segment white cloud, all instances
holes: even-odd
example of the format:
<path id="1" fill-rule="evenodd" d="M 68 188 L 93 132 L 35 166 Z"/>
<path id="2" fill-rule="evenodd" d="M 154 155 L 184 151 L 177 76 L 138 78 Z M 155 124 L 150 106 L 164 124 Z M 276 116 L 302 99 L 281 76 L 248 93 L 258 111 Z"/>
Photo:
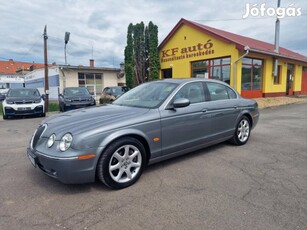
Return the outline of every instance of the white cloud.
<path id="1" fill-rule="evenodd" d="M 48 61 L 64 64 L 64 35 L 66 31 L 71 33 L 70 40 L 67 46 L 67 55 L 68 63 L 72 65 L 88 65 L 89 59 L 94 57 L 96 66 L 111 66 L 118 67 L 120 62 L 124 59 L 124 49 L 126 45 L 127 26 L 131 23 L 138 23 L 142 21 L 146 24 L 151 21 L 158 26 L 160 42 L 164 39 L 180 19 L 183 18 L 220 29 L 269 42 L 274 43 L 274 34 L 275 18 L 242 19 L 245 9 L 246 3 L 259 5 L 263 3 L 274 8 L 278 1 L 238 0 L 231 1 L 201 0 L 188 1 L 162 0 L 129 0 L 125 1 L 113 0 L 31 0 L 27 1 L 17 0 L 3 1 L 0 6 L 1 16 L 0 28 L 2 36 L 0 36 L 0 58 L 12 58 L 19 61 L 43 62 L 43 40 L 42 36 L 45 24 L 47 25 L 48 35 Z M 282 6 L 286 7 L 293 3 L 295 7 L 301 7 L 303 15 L 299 17 L 288 17 L 281 20 L 280 45 L 284 47 L 307 56 L 307 26 L 306 22 L 307 16 L 307 2 L 303 0 L 292 1 L 288 0 L 282 0 Z"/>

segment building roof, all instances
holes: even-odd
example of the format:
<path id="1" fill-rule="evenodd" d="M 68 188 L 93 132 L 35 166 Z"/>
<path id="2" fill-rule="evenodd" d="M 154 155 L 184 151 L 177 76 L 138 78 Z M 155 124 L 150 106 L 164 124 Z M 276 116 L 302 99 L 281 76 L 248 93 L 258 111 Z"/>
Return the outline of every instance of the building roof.
<path id="1" fill-rule="evenodd" d="M 8 60 L 10 61 L 0 61 L 0 74 L 16 74 L 18 70 L 19 71 L 23 71 L 21 70 L 29 71 L 34 70 L 32 69 L 43 68 L 44 66 L 44 64 L 27 62 L 21 62 L 15 61 L 12 59 Z"/>
<path id="2" fill-rule="evenodd" d="M 238 50 L 244 50 L 244 47 L 248 46 L 251 52 L 261 53 L 274 56 L 275 57 L 279 57 L 291 59 L 304 62 L 307 62 L 307 57 L 298 53 L 292 51 L 281 47 L 279 47 L 279 53 L 274 52 L 274 48 L 276 47 L 272 44 L 251 38 L 239 35 L 211 27 L 187 20 L 182 18 L 162 42 L 159 46 L 159 49 L 161 49 L 181 26 L 185 24 L 199 31 L 210 35 L 215 38 L 223 41 L 227 43 L 235 43 Z"/>

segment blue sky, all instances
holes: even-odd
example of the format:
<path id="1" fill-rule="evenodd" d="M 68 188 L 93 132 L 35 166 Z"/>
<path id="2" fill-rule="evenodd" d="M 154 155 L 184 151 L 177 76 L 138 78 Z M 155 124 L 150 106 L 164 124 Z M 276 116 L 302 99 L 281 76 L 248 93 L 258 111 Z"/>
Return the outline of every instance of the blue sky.
<path id="1" fill-rule="evenodd" d="M 260 9 L 260 4 L 265 4 L 265 8 L 276 8 L 277 0 L 262 1 L 256 0 L 220 0 L 193 0 L 189 1 L 171 0 L 128 0 L 124 1 L 114 0 L 12 0 L 0 3 L 1 20 L 0 25 L 0 60 L 13 59 L 17 61 L 23 61 L 44 63 L 43 50 L 43 35 L 44 26 L 47 25 L 48 38 L 48 63 L 64 64 L 64 35 L 66 31 L 70 33 L 70 40 L 67 45 L 67 63 L 73 65 L 89 65 L 89 59 L 94 58 L 96 66 L 111 67 L 119 67 L 119 63 L 124 60 L 124 49 L 126 45 L 127 28 L 130 23 L 138 23 L 142 21 L 147 25 L 150 20 L 159 27 L 159 44 L 163 40 L 181 18 L 193 21 L 220 29 L 268 42 L 274 44 L 274 31 L 276 17 L 266 15 L 255 17 L 250 16 L 243 20 L 247 4 Z M 307 56 L 307 0 L 281 0 L 281 7 L 300 9 L 301 16 L 287 16 L 281 19 L 280 40 L 280 46 Z"/>

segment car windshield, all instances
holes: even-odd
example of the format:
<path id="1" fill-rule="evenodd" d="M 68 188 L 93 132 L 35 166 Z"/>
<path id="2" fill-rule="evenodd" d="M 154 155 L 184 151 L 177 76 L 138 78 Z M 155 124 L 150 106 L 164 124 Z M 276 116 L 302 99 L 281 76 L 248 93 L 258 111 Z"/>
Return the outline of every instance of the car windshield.
<path id="1" fill-rule="evenodd" d="M 66 88 L 64 91 L 64 95 L 67 96 L 88 96 L 89 94 L 88 90 L 86 88 L 82 87 L 78 88 Z"/>
<path id="2" fill-rule="evenodd" d="M 36 97 L 40 96 L 40 94 L 38 90 L 36 89 L 28 89 L 22 88 L 24 89 L 13 89 L 9 90 L 8 95 L 6 96 L 11 97 L 24 97 L 22 98 L 29 97 L 34 97 L 32 96 Z"/>
<path id="3" fill-rule="evenodd" d="M 124 94 L 113 102 L 113 104 L 118 105 L 146 108 L 155 108 L 161 105 L 170 94 L 178 85 L 179 84 L 167 82 L 149 82 L 151 83 L 146 83 L 139 86 L 131 90 Z"/>

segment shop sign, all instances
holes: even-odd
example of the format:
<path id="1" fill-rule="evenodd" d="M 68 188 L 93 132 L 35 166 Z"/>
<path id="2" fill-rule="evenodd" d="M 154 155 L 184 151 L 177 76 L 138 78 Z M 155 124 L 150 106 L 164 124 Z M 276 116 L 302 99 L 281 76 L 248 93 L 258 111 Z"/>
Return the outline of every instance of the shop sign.
<path id="1" fill-rule="evenodd" d="M 209 55 L 214 54 L 213 43 L 210 38 L 206 43 L 199 43 L 196 45 L 181 48 L 177 47 L 170 49 L 162 50 L 161 53 L 162 51 L 161 63 L 166 62 L 179 60 L 197 57 Z"/>
<path id="2" fill-rule="evenodd" d="M 20 76 L 12 75 L 2 75 L 4 76 L 0 76 L 0 82 L 3 83 L 24 83 L 24 78 Z"/>

